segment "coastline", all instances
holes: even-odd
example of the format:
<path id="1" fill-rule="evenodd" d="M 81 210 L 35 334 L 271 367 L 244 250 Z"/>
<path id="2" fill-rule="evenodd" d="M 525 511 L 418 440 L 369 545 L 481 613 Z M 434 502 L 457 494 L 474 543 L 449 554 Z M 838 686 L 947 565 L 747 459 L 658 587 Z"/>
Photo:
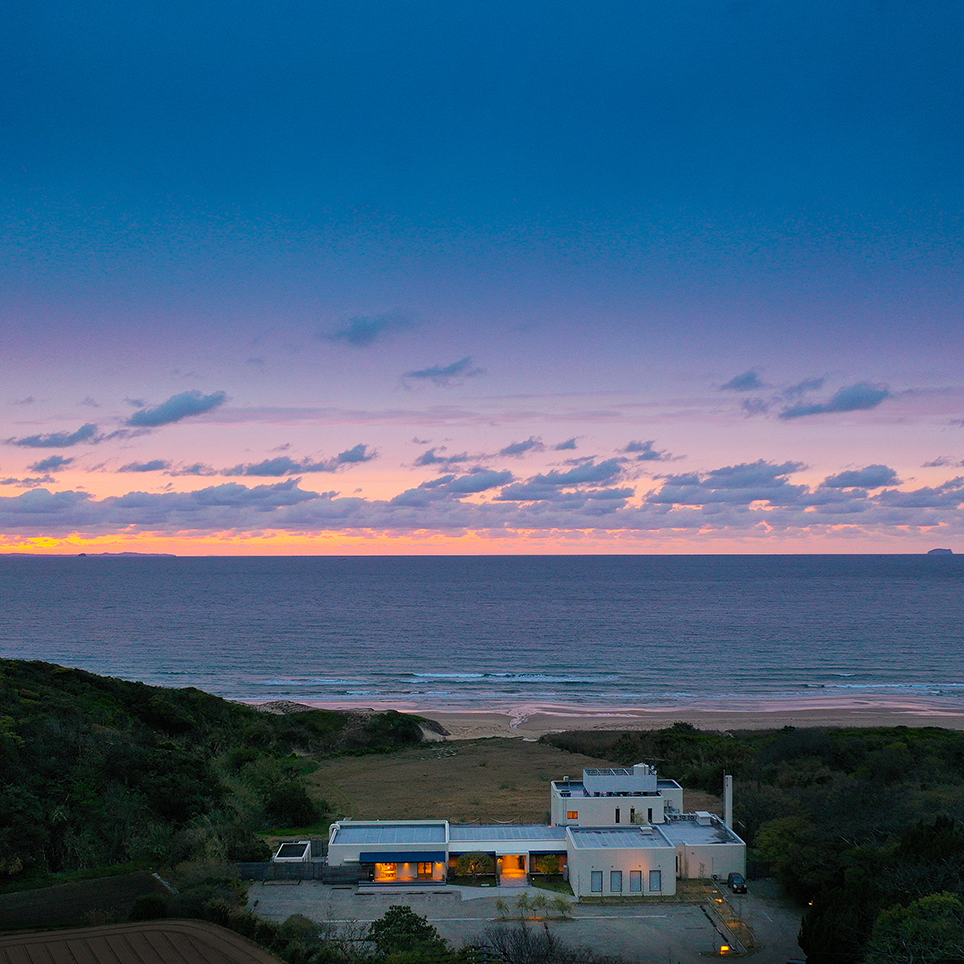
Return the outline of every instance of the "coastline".
<path id="1" fill-rule="evenodd" d="M 327 701 L 307 701 L 286 705 L 285 713 L 296 707 L 376 711 L 395 710 L 437 721 L 449 734 L 443 739 L 458 740 L 498 737 L 536 739 L 546 733 L 566 730 L 657 729 L 682 721 L 704 730 L 778 729 L 785 726 L 816 727 L 932 726 L 964 731 L 964 705 L 940 700 L 913 697 L 842 699 L 815 696 L 790 700 L 749 699 L 696 705 L 654 705 L 642 707 L 584 706 L 531 702 L 472 709 L 448 705 L 432 707 L 405 701 L 379 701 L 364 704 Z M 270 710 L 271 704 L 254 704 Z M 432 739 L 444 738 L 427 733 Z"/>

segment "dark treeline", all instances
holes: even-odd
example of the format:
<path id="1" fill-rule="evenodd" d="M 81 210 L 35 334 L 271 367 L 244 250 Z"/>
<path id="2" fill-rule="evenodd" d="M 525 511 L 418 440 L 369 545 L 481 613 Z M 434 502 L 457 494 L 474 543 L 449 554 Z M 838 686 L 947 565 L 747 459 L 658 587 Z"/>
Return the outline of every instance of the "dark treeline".
<path id="1" fill-rule="evenodd" d="M 305 756 L 390 749 L 421 740 L 418 720 L 393 712 L 365 716 L 321 710 L 275 715 L 232 703 L 193 689 L 162 689 L 37 662 L 0 661 L 0 881 L 137 861 L 169 865 L 199 857 L 233 860 L 264 859 L 267 849 L 254 832 L 270 827 L 305 827 L 317 822 L 325 805 L 310 798 L 304 774 L 316 768 Z"/>
<path id="2" fill-rule="evenodd" d="M 937 728 L 829 728 L 713 733 L 680 723 L 660 731 L 570 732 L 545 736 L 542 740 L 570 751 L 601 757 L 621 766 L 646 761 L 685 786 L 720 794 L 724 771 L 736 777 L 734 828 L 745 838 L 754 857 L 768 864 L 790 895 L 806 906 L 800 940 L 811 964 L 852 964 L 903 960 L 964 961 L 964 734 Z"/>

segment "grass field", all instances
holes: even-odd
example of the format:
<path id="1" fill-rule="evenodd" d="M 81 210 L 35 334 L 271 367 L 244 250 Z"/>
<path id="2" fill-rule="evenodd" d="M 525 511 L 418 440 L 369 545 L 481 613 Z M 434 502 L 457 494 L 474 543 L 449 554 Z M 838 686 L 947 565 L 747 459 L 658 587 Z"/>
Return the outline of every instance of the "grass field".
<path id="1" fill-rule="evenodd" d="M 456 822 L 548 822 L 549 781 L 568 775 L 576 779 L 584 768 L 611 766 L 613 762 L 575 754 L 536 742 L 507 738 L 489 738 L 424 744 L 394 753 L 336 758 L 324 761 L 310 779 L 337 816 L 358 819 L 401 819 L 444 818 Z M 721 813 L 720 799 L 704 793 L 687 791 L 684 795 L 685 810 L 706 809 Z"/>

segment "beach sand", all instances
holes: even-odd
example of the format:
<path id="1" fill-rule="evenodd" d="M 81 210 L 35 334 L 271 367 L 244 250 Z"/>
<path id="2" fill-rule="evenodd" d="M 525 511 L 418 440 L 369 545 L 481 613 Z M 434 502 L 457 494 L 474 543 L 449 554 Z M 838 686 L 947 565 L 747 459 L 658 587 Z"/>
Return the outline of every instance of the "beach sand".
<path id="1" fill-rule="evenodd" d="M 449 706 L 433 708 L 402 702 L 387 702 L 366 705 L 365 709 L 382 711 L 392 709 L 415 714 L 437 721 L 447 731 L 449 740 L 506 737 L 536 739 L 544 733 L 571 730 L 658 729 L 682 720 L 704 730 L 772 729 L 785 727 L 906 726 L 912 727 L 931 726 L 964 730 L 964 705 L 923 698 L 880 699 L 837 699 L 815 696 L 785 701 L 749 700 L 702 706 L 654 706 L 645 707 L 569 706 L 552 704 L 528 703 L 475 710 Z M 362 709 L 357 704 L 325 703 L 301 704 L 332 709 Z"/>

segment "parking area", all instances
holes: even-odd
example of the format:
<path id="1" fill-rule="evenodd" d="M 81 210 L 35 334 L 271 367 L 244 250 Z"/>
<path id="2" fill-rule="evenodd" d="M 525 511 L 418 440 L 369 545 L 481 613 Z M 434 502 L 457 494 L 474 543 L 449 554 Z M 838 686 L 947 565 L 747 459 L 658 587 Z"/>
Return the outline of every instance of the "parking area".
<path id="1" fill-rule="evenodd" d="M 296 913 L 323 924 L 358 928 L 380 918 L 392 904 L 404 904 L 429 920 L 455 947 L 477 939 L 486 928 L 518 925 L 516 921 L 503 921 L 495 902 L 500 898 L 514 908 L 516 897 L 524 890 L 531 897 L 543 892 L 532 888 L 490 889 L 450 886 L 424 890 L 403 887 L 381 890 L 334 886 L 314 881 L 253 883 L 249 891 L 248 908 L 266 919 L 281 921 Z M 719 951 L 722 940 L 714 917 L 705 910 L 707 903 L 668 902 L 637 904 L 573 904 L 571 918 L 554 917 L 531 921 L 530 926 L 548 926 L 560 940 L 645 962 L 668 962 L 672 964 L 697 964 Z M 760 964 L 783 964 L 789 958 L 802 956 L 795 940 L 799 927 L 799 912 L 787 906 L 770 882 L 754 882 L 748 895 L 725 895 L 729 903 L 763 946 L 751 956 Z"/>

